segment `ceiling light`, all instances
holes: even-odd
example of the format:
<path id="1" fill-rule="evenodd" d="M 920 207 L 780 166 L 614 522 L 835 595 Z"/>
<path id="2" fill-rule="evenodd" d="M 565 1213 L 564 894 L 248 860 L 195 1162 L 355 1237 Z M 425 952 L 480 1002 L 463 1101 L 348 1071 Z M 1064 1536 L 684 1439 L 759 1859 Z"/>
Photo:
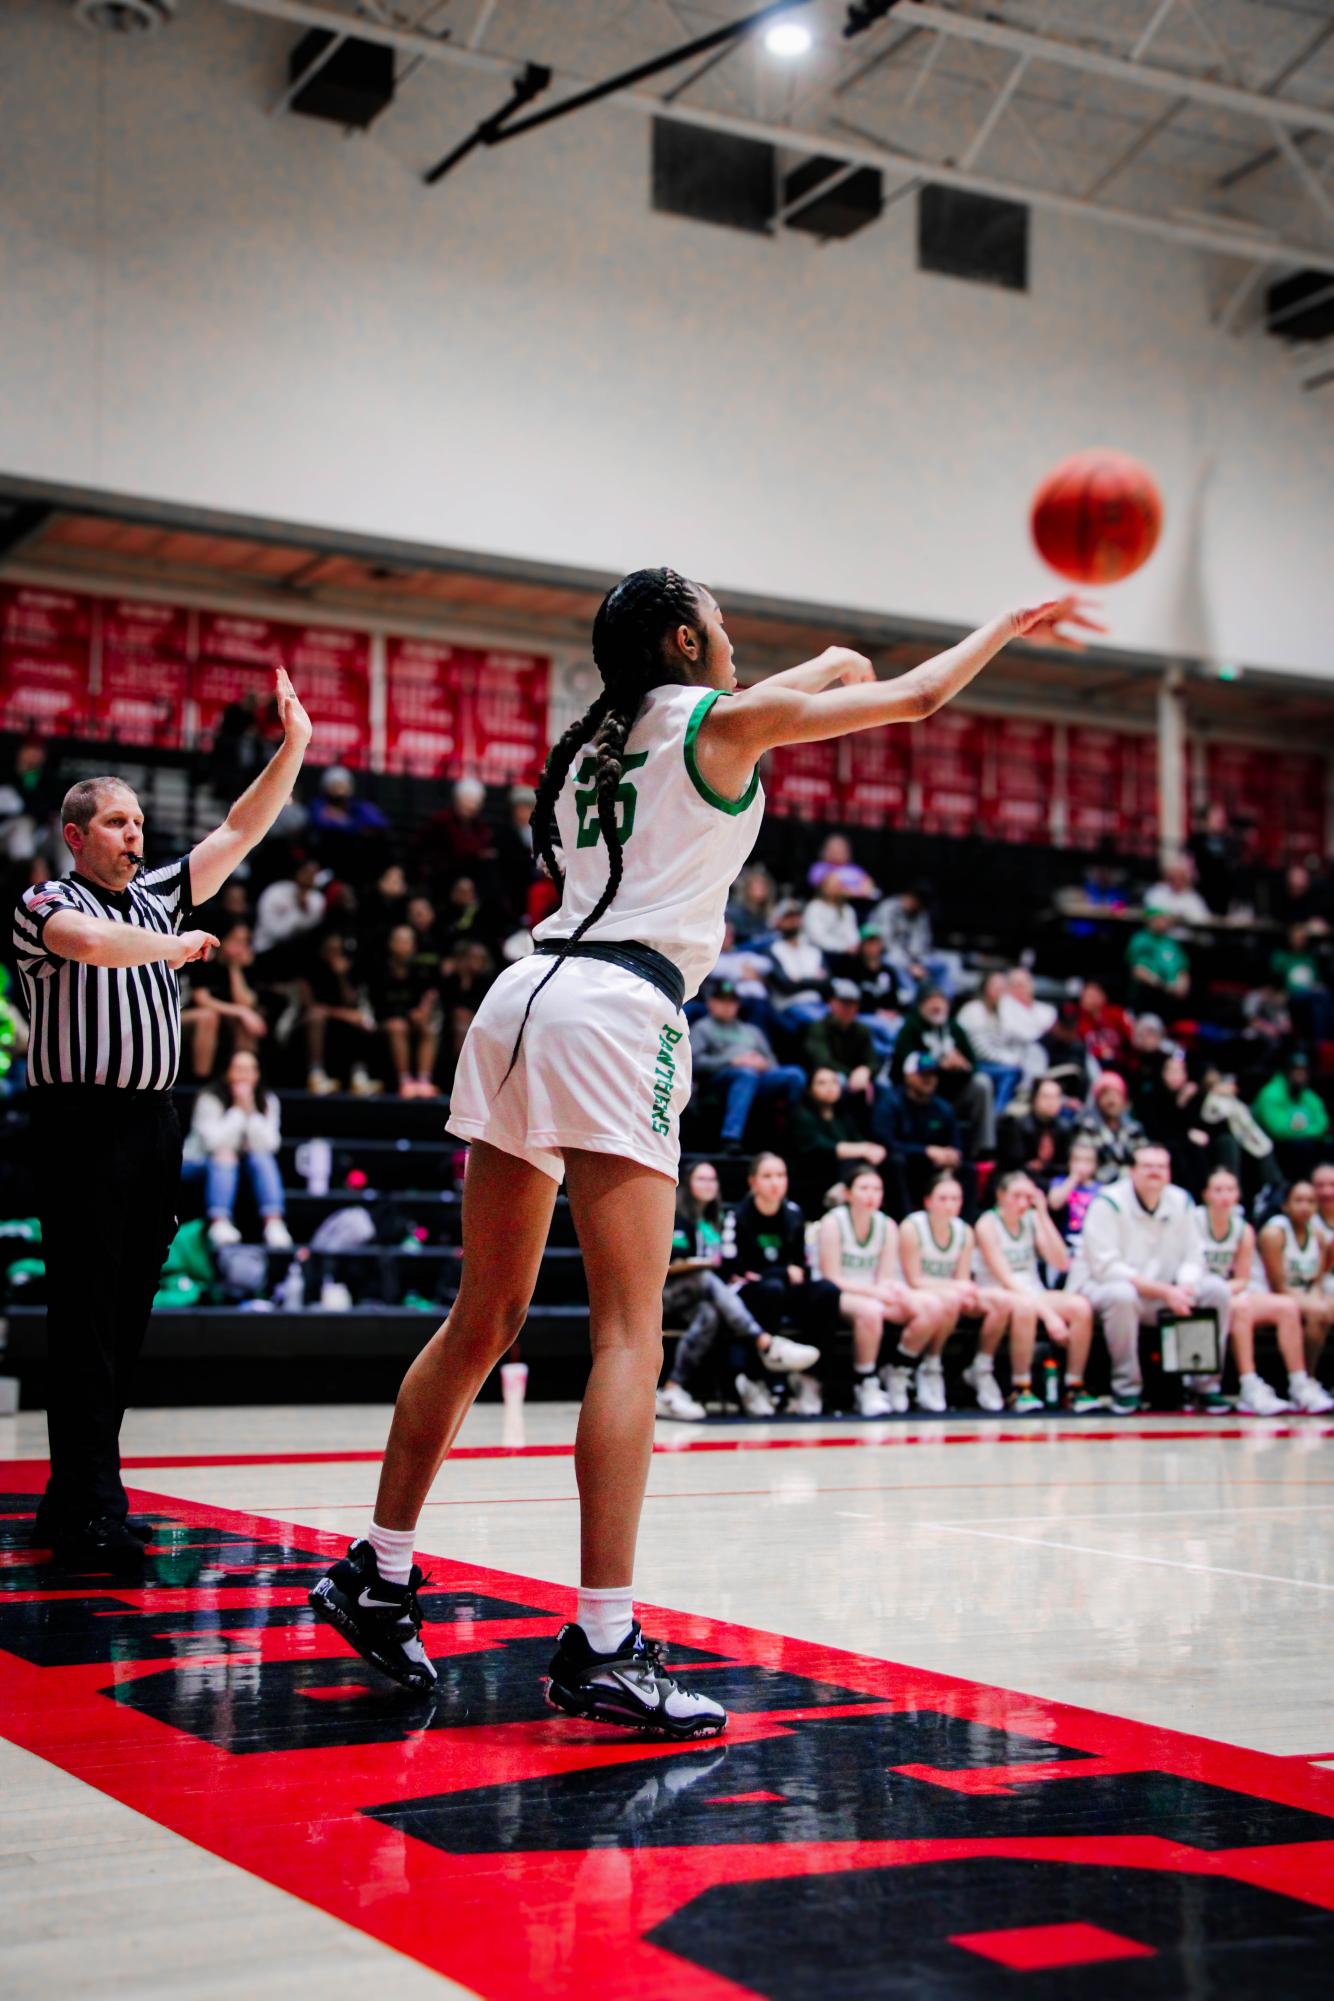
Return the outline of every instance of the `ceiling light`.
<path id="1" fill-rule="evenodd" d="M 787 59 L 799 57 L 809 52 L 812 41 L 811 31 L 804 24 L 784 20 L 780 20 L 768 29 L 765 36 L 765 46 L 770 54 Z"/>

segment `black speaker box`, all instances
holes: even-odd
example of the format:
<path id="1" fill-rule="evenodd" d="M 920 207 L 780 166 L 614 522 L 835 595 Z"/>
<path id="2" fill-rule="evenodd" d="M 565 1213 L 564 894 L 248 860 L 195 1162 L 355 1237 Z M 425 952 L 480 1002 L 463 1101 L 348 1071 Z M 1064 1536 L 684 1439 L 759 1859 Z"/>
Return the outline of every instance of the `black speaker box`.
<path id="1" fill-rule="evenodd" d="M 1319 341 L 1334 335 L 1334 274 L 1310 270 L 1298 272 L 1269 286 L 1266 295 L 1266 327 L 1271 334 L 1292 342 Z"/>
<path id="2" fill-rule="evenodd" d="M 922 186 L 918 199 L 918 262 L 922 270 L 1018 290 L 1027 289 L 1028 208 L 1023 205 L 933 183 Z"/>
<path id="3" fill-rule="evenodd" d="M 862 167 L 840 180 L 824 194 L 820 189 L 845 170 L 847 163 L 833 158 L 819 157 L 805 161 L 785 177 L 783 195 L 784 219 L 787 227 L 807 232 L 821 239 L 846 238 L 880 217 L 883 206 L 883 185 L 881 172 L 873 167 Z"/>
<path id="4" fill-rule="evenodd" d="M 652 205 L 659 211 L 756 233 L 770 230 L 777 205 L 775 149 L 767 143 L 689 126 L 665 117 L 652 122 Z"/>
<path id="5" fill-rule="evenodd" d="M 293 111 L 348 127 L 366 128 L 393 99 L 395 80 L 395 52 L 391 47 L 348 38 L 295 94 L 289 106 Z M 325 30 L 312 30 L 297 43 L 289 56 L 289 83 L 295 82 L 328 47 L 333 37 Z"/>

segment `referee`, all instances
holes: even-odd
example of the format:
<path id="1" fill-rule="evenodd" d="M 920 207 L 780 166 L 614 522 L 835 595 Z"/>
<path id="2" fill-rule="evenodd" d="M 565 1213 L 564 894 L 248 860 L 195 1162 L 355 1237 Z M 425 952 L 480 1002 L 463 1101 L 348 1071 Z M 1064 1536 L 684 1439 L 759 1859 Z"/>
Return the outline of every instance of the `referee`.
<path id="1" fill-rule="evenodd" d="M 15 908 L 13 941 L 29 1014 L 28 1101 L 47 1282 L 50 1478 L 36 1516 L 36 1539 L 62 1567 L 131 1570 L 142 1561 L 144 1536 L 131 1530 L 119 1462 L 119 1434 L 132 1372 L 141 1349 L 164 1257 L 175 1229 L 182 1141 L 172 1096 L 182 1043 L 177 972 L 219 943 L 209 932 L 186 928 L 195 906 L 208 901 L 270 828 L 291 794 L 312 729 L 285 671 L 278 670 L 276 693 L 284 740 L 268 765 L 214 830 L 186 856 L 144 873 L 144 817 L 132 788 L 113 776 L 87 779 L 70 788 L 62 807 L 63 835 L 76 863 L 70 876 L 29 887 Z"/>

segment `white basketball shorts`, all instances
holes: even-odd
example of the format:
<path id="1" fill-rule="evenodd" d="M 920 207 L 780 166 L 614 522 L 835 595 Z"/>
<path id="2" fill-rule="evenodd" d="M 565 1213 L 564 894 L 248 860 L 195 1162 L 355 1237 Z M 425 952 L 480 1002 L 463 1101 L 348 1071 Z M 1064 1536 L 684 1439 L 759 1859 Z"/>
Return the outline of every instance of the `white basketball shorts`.
<path id="1" fill-rule="evenodd" d="M 679 1120 L 691 1088 L 691 1053 L 687 1020 L 653 984 L 616 965 L 591 958 L 567 958 L 533 1004 L 516 1064 L 502 1085 L 529 998 L 556 963 L 550 955 L 534 954 L 504 969 L 482 1002 L 467 1033 L 452 1089 L 447 1129 L 464 1140 L 481 1140 L 525 1160 L 560 1183 L 566 1147 L 631 1158 L 676 1180 L 679 1174 Z"/>

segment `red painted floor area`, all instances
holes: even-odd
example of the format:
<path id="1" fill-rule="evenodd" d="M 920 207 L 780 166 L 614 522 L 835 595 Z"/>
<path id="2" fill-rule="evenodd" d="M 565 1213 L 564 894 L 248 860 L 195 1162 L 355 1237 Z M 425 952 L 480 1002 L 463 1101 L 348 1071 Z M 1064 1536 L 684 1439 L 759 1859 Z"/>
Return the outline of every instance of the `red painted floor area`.
<path id="1" fill-rule="evenodd" d="M 0 1734 L 212 1851 L 494 2000 L 714 2001 L 750 1993 L 781 2001 L 906 1994 L 938 2001 L 1027 1992 L 1069 2001 L 1207 1993 L 1267 2001 L 1325 1994 L 1334 1943 L 1334 1774 L 1307 1765 L 678 1612 L 644 1610 L 680 1671 L 729 1705 L 726 1737 L 696 1746 L 651 1744 L 556 1718 L 542 1703 L 541 1674 L 571 1594 L 528 1578 L 427 1558 L 427 1642 L 442 1670 L 442 1695 L 430 1704 L 385 1684 L 309 1614 L 305 1592 L 343 1540 L 271 1520 L 140 1492 L 132 1500 L 159 1528 L 142 1585 L 54 1574 L 29 1547 L 31 1511 L 46 1468 L 35 1462 L 0 1464 Z"/>

